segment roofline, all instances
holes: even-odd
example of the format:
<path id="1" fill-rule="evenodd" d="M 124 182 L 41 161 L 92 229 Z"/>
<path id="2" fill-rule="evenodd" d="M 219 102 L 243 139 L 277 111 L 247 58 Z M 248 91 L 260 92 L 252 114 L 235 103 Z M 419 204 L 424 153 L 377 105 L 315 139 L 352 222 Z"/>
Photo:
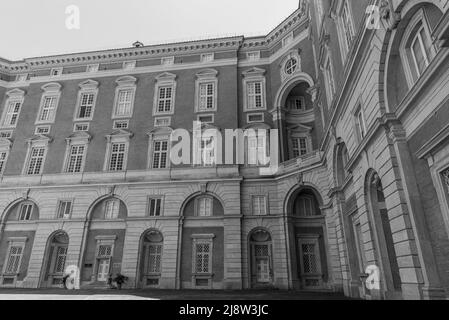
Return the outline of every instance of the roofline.
<path id="1" fill-rule="evenodd" d="M 299 20 L 304 17 L 304 8 L 298 8 L 271 31 L 265 35 L 247 37 L 240 35 L 195 40 L 156 44 L 139 47 L 127 47 L 69 53 L 43 56 L 31 57 L 20 60 L 13 61 L 0 57 L 0 68 L 9 71 L 29 71 L 30 67 L 55 65 L 64 64 L 69 60 L 73 63 L 77 62 L 86 64 L 86 62 L 95 63 L 108 58 L 117 60 L 132 59 L 137 57 L 151 54 L 160 55 L 173 55 L 178 52 L 190 50 L 206 50 L 210 48 L 236 47 L 239 48 L 245 41 L 261 40 L 257 42 L 258 46 L 269 46 L 285 33 L 293 25 Z M 201 47 L 195 48 L 191 47 L 194 44 Z"/>

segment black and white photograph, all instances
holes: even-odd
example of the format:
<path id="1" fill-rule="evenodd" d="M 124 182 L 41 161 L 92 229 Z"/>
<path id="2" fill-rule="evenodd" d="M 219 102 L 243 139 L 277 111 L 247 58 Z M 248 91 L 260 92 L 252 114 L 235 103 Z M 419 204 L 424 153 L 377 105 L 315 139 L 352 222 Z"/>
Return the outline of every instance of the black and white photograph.
<path id="1" fill-rule="evenodd" d="M 0 310 L 6 301 L 127 301 L 165 310 L 167 319 L 281 319 L 283 307 L 321 308 L 326 301 L 338 301 L 334 308 L 344 309 L 360 303 L 384 303 L 391 300 L 449 300 L 449 0 L 99 0 L 0 0 L 0 288 Z"/>

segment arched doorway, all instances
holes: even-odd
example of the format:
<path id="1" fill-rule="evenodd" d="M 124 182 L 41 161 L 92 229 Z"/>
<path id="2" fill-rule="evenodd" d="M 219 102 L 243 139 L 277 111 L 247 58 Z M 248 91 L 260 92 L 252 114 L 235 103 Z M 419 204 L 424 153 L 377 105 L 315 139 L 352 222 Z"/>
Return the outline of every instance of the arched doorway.
<path id="1" fill-rule="evenodd" d="M 65 270 L 66 266 L 66 260 L 68 251 L 69 241 L 69 237 L 66 232 L 62 231 L 58 231 L 50 236 L 47 246 L 45 258 L 45 272 L 42 284 L 43 287 L 51 287 L 55 286 L 60 287 L 62 284 Z"/>
<path id="2" fill-rule="evenodd" d="M 85 288 L 106 288 L 110 275 L 114 278 L 117 274 L 121 273 L 124 243 L 126 230 L 126 220 L 128 215 L 127 206 L 122 200 L 115 196 L 108 196 L 100 199 L 92 205 L 92 209 L 88 215 L 88 230 L 83 241 L 83 251 L 81 275 L 81 286 Z"/>
<path id="3" fill-rule="evenodd" d="M 269 286 L 272 286 L 274 277 L 273 268 L 272 250 L 273 250 L 271 234 L 267 230 L 261 229 L 256 229 L 250 233 L 249 240 L 249 245 L 251 281 L 251 285 L 253 288 Z"/>
<path id="4" fill-rule="evenodd" d="M 320 209 L 321 199 L 313 188 L 307 187 L 301 187 L 292 193 L 287 204 L 289 242 L 291 261 L 292 279 L 293 285 L 296 289 L 309 290 L 319 290 L 327 287 L 328 277 L 326 230 L 325 218 Z"/>
<path id="5" fill-rule="evenodd" d="M 393 237 L 387 207 L 386 209 L 385 197 L 381 180 L 378 174 L 373 171 L 369 171 L 367 178 L 367 194 L 368 208 L 374 233 L 374 237 L 377 249 L 377 257 L 380 263 L 380 288 L 385 298 L 393 298 L 401 296 L 401 280 L 394 245 Z"/>
<path id="6" fill-rule="evenodd" d="M 194 195 L 187 200 L 182 208 L 182 214 L 184 218 L 180 247 L 180 264 L 178 269 L 180 280 L 180 288 L 185 289 L 224 289 L 224 229 L 223 224 L 224 208 L 221 201 L 214 195 L 208 192 L 202 192 Z"/>
<path id="7" fill-rule="evenodd" d="M 29 199 L 19 199 L 9 205 L 0 219 L 0 286 L 11 287 L 19 287 L 23 285 L 26 280 L 28 273 L 29 262 L 31 258 L 31 253 L 34 242 L 36 231 L 38 224 L 35 222 L 39 220 L 39 208 L 37 204 Z"/>
<path id="8" fill-rule="evenodd" d="M 149 287 L 159 287 L 162 270 L 163 246 L 163 234 L 156 230 L 147 230 L 142 236 L 140 246 L 140 256 L 138 282 L 138 286 L 142 288 Z"/>

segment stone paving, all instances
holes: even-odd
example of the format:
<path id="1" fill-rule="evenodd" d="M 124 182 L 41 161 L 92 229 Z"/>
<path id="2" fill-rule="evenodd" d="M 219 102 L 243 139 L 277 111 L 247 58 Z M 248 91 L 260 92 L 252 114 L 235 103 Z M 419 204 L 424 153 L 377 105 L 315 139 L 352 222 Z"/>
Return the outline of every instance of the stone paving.
<path id="1" fill-rule="evenodd" d="M 199 290 L 97 290 L 75 290 L 53 289 L 0 289 L 0 300 L 345 300 L 349 299 L 340 293 L 326 292 L 309 292 L 287 291 L 248 290 L 242 291 L 221 291 Z"/>

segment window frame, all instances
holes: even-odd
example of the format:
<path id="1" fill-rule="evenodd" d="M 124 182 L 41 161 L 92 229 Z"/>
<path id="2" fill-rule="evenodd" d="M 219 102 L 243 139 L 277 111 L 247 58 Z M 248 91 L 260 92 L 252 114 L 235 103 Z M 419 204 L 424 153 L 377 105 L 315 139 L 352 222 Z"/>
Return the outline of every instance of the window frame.
<path id="1" fill-rule="evenodd" d="M 252 195 L 251 198 L 251 211 L 253 216 L 268 216 L 269 214 L 269 204 L 268 195 L 264 194 L 260 194 L 262 195 Z M 256 207 L 255 204 L 256 198 L 258 201 L 258 211 L 256 211 Z M 260 204 L 263 203 L 264 205 L 264 210 L 260 210 L 261 208 Z"/>
<path id="2" fill-rule="evenodd" d="M 250 112 L 265 111 L 267 110 L 266 93 L 266 84 L 265 69 L 253 68 L 244 72 L 243 73 L 243 95 L 244 99 L 243 104 L 244 102 L 243 112 Z M 248 84 L 252 83 L 260 83 L 261 87 L 261 108 L 253 107 L 255 108 L 250 108 L 249 104 L 249 100 Z"/>
<path id="3" fill-rule="evenodd" d="M 61 93 L 61 85 L 58 83 L 50 83 L 40 87 L 43 91 L 40 102 L 40 106 L 35 123 L 35 125 L 48 124 L 53 124 L 55 121 L 59 105 Z M 44 105 L 47 98 L 55 98 L 55 104 L 52 115 L 49 113 L 48 119 L 41 120 L 43 113 L 44 109 Z"/>
<path id="4" fill-rule="evenodd" d="M 98 82 L 92 80 L 88 80 L 79 84 L 80 88 L 78 92 L 77 102 L 74 114 L 74 121 L 92 121 L 94 116 L 95 109 L 98 95 Z M 81 107 L 84 95 L 93 95 L 92 103 L 89 117 L 80 117 Z"/>
<path id="5" fill-rule="evenodd" d="M 214 198 L 211 196 L 207 195 L 203 195 L 196 198 L 195 197 L 194 208 L 194 213 L 195 217 L 202 218 L 214 217 Z M 210 201 L 209 211 L 208 207 L 206 202 L 204 208 L 205 210 L 205 214 L 201 216 L 201 206 L 202 208 L 201 202 L 202 200 L 206 201 Z"/>
<path id="6" fill-rule="evenodd" d="M 326 97 L 327 97 L 328 108 L 330 109 L 331 107 L 336 94 L 337 90 L 335 82 L 335 76 L 334 69 L 330 53 L 329 51 L 324 61 L 323 69 L 322 69 L 325 80 Z"/>
<path id="7" fill-rule="evenodd" d="M 213 53 L 202 53 L 200 57 L 201 64 L 202 63 L 210 63 L 214 61 L 215 59 L 215 53 L 211 52 Z"/>
<path id="8" fill-rule="evenodd" d="M 17 219 L 19 221 L 25 222 L 26 221 L 31 221 L 35 208 L 35 207 L 34 203 L 25 201 L 27 202 L 25 202 L 21 203 L 19 209 Z M 28 211 L 30 212 L 25 212 L 25 216 L 23 215 L 23 211 L 24 207 L 27 207 L 32 208 Z"/>
<path id="9" fill-rule="evenodd" d="M 133 114 L 136 94 L 136 83 L 137 79 L 133 77 L 129 76 L 125 76 L 120 78 L 116 80 L 117 88 L 116 86 L 115 92 L 114 105 L 112 113 L 112 119 L 127 119 L 132 118 Z M 124 91 L 130 91 L 131 98 L 130 99 L 129 113 L 120 115 L 117 114 L 119 103 L 120 94 Z"/>
<path id="10" fill-rule="evenodd" d="M 164 216 L 163 211 L 164 213 L 164 196 L 154 195 L 149 195 L 147 198 L 147 205 L 146 216 L 152 218 L 156 218 Z M 156 201 L 155 208 L 156 209 L 157 205 L 157 201 L 159 201 L 159 213 L 158 215 L 154 214 L 151 214 L 151 201 L 154 201 L 152 200 Z M 156 214 L 156 210 L 155 211 Z"/>
<path id="11" fill-rule="evenodd" d="M 352 10 L 350 3 L 346 0 L 341 0 L 339 6 L 337 10 L 337 30 L 342 60 L 344 64 L 347 57 L 352 44 L 356 36 L 356 32 Z M 347 30 L 348 31 L 353 34 L 348 36 L 352 38 L 348 38 Z M 346 19 L 349 21 L 345 21 L 344 13 L 346 12 Z"/>
<path id="12" fill-rule="evenodd" d="M 67 220 L 71 219 L 72 214 L 73 210 L 73 206 L 74 200 L 72 199 L 59 199 L 56 211 L 56 219 L 59 220 Z M 66 214 L 60 215 L 62 206 L 65 202 L 65 204 L 69 203 L 70 204 L 69 211 L 67 215 Z M 65 207 L 64 214 L 67 210 L 67 204 Z"/>
<path id="13" fill-rule="evenodd" d="M 0 178 L 4 174 L 8 159 L 10 152 L 9 148 L 0 148 Z M 5 154 L 4 158 L 3 155 L 3 154 Z"/>
<path id="14" fill-rule="evenodd" d="M 364 140 L 368 133 L 368 129 L 365 118 L 363 108 L 361 103 L 359 103 L 355 110 L 353 114 L 354 120 L 354 126 L 358 142 L 359 143 Z"/>
<path id="15" fill-rule="evenodd" d="M 175 111 L 176 101 L 176 88 L 177 86 L 176 75 L 166 72 L 156 77 L 156 81 L 153 102 L 153 116 L 160 116 L 173 115 Z M 169 87 L 171 88 L 170 109 L 169 111 L 159 111 L 160 93 L 160 88 L 167 88 Z M 166 98 L 163 100 L 168 101 Z"/>
<path id="16" fill-rule="evenodd" d="M 0 125 L 1 129 L 15 129 L 17 126 L 24 101 L 25 92 L 19 89 L 15 89 L 5 93 L 8 97 L 5 102 L 2 114 Z M 16 115 L 15 122 L 14 124 L 11 124 L 11 119 L 12 121 L 13 116 L 9 117 L 9 124 L 6 124 L 5 122 L 9 114 Z M 9 112 L 10 106 L 13 103 L 13 112 Z M 17 113 L 14 111 L 18 103 L 19 105 Z"/>
<path id="17" fill-rule="evenodd" d="M 45 162 L 48 151 L 48 145 L 39 143 L 30 143 L 28 148 L 26 160 L 25 165 L 23 171 L 23 175 L 31 176 L 35 176 L 42 175 L 44 170 Z M 41 156 L 42 160 L 40 166 L 39 172 L 37 173 L 28 173 L 30 170 L 31 161 L 33 157 L 33 149 L 35 149 L 36 148 L 41 148 L 44 150 L 44 154 Z"/>
<path id="18" fill-rule="evenodd" d="M 195 91 L 195 113 L 210 112 L 217 112 L 218 108 L 218 86 L 219 84 L 217 75 L 219 75 L 217 71 L 213 69 L 208 69 L 200 71 L 196 74 Z M 201 91 L 201 87 L 204 85 L 212 85 L 213 89 L 212 96 L 206 93 L 206 108 L 201 108 L 201 100 L 202 96 Z M 212 108 L 207 108 L 208 100 L 207 100 L 210 96 L 212 99 Z"/>
<path id="19" fill-rule="evenodd" d="M 18 275 L 19 275 L 22 263 L 24 252 L 26 247 L 26 243 L 28 239 L 27 237 L 11 237 L 7 239 L 8 245 L 2 270 L 0 286 L 5 287 L 12 286 L 10 287 L 15 287 Z M 7 269 L 9 262 L 11 254 L 11 249 L 14 247 L 20 247 L 21 251 L 20 256 L 17 263 L 17 269 L 13 272 L 8 272 Z M 4 278 L 12 278 L 12 284 L 8 285 L 4 284 Z"/>
<path id="20" fill-rule="evenodd" d="M 432 62 L 437 53 L 437 48 L 433 42 L 432 44 L 432 32 L 428 21 L 429 21 L 424 9 L 420 8 L 410 20 L 404 32 L 400 45 L 400 56 L 409 89 L 411 89 L 422 76 L 428 68 L 428 67 Z M 413 41 L 420 35 L 420 30 L 424 30 L 427 37 L 430 42 L 429 52 L 425 52 L 425 44 L 421 41 L 421 50 L 424 50 L 428 63 L 424 70 L 421 72 L 416 64 L 416 58 L 413 51 L 412 46 Z M 421 25 L 418 29 L 419 23 Z M 413 31 L 417 29 L 415 33 Z M 411 57 L 413 61 L 410 60 Z M 412 66 L 412 61 L 414 65 Z"/>
<path id="21" fill-rule="evenodd" d="M 82 142 L 75 142 L 69 144 L 66 152 L 66 157 L 63 172 L 67 174 L 80 174 L 84 172 L 84 170 L 86 159 L 87 153 L 88 143 Z M 79 165 L 80 166 L 80 170 L 79 171 L 75 171 L 76 166 L 77 168 L 78 162 L 78 158 L 81 154 L 76 154 L 77 159 L 75 161 L 74 167 L 73 171 L 69 170 L 71 165 L 72 149 L 72 148 L 76 147 L 83 147 L 81 162 Z"/>
<path id="22" fill-rule="evenodd" d="M 115 220 L 119 219 L 120 213 L 120 200 L 116 198 L 109 198 L 111 199 L 107 199 L 104 201 L 103 210 L 103 219 L 106 220 Z M 108 204 L 110 203 L 114 203 L 114 204 L 113 208 L 112 206 L 111 217 L 108 216 Z M 114 210 L 116 207 L 116 213 Z"/>
<path id="23" fill-rule="evenodd" d="M 79 123 L 74 123 L 73 132 L 87 132 L 89 131 L 90 123 L 88 122 L 77 122 Z M 77 125 L 78 126 L 86 126 L 86 130 L 76 130 Z"/>

